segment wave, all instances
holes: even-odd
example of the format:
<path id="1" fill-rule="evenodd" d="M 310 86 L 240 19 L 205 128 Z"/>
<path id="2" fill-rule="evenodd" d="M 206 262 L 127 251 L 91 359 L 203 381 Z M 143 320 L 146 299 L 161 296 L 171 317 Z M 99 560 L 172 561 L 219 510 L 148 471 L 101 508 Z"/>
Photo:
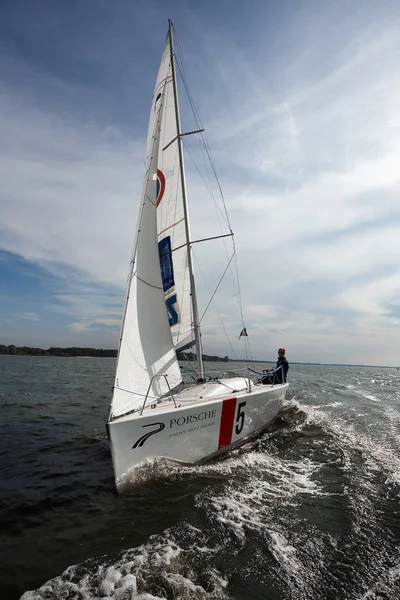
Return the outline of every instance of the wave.
<path id="1" fill-rule="evenodd" d="M 161 533 L 149 537 L 145 543 L 116 554 L 94 558 L 70 567 L 35 591 L 25 592 L 20 600 L 66 599 L 74 596 L 87 600 L 97 598 L 150 600 L 155 598 L 226 599 L 234 597 L 257 598 L 265 597 L 315 600 L 343 598 L 370 600 L 399 597 L 399 558 L 396 550 L 400 537 L 397 525 L 400 461 L 395 435 L 400 422 L 400 416 L 395 407 L 372 401 L 368 407 L 381 417 L 385 427 L 379 427 L 379 418 L 375 416 L 375 428 L 360 411 L 360 387 L 358 383 L 339 386 L 326 381 L 307 388 L 300 386 L 275 421 L 263 435 L 221 459 L 201 466 L 182 466 L 166 461 L 149 461 L 135 477 L 135 489 L 142 487 L 144 493 L 131 496 L 145 503 L 147 486 L 158 487 L 151 500 L 158 498 L 163 511 L 169 511 L 168 499 L 178 507 L 179 518 Z M 185 481 L 192 483 L 193 503 L 186 512 L 179 513 L 181 499 L 189 488 L 182 485 Z"/>

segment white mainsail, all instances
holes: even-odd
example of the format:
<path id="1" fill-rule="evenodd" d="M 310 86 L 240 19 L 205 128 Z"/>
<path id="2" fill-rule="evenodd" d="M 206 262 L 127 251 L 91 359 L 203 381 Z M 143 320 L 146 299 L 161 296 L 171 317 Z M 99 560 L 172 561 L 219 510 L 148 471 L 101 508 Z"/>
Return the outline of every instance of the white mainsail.
<path id="1" fill-rule="evenodd" d="M 171 333 L 169 318 L 166 308 L 165 295 L 170 289 L 165 290 L 166 276 L 171 282 L 171 274 L 167 271 L 171 256 L 169 253 L 161 275 L 157 225 L 158 218 L 157 201 L 160 197 L 158 172 L 162 145 L 168 130 L 163 123 L 165 116 L 164 105 L 165 101 L 170 102 L 168 81 L 170 77 L 169 68 L 168 37 L 167 37 L 152 103 L 147 144 L 144 185 L 128 284 L 128 288 L 111 409 L 111 417 L 116 417 L 126 413 L 142 405 L 148 391 L 148 399 L 158 398 L 169 390 L 164 374 L 168 376 L 169 387 L 174 388 L 182 379 Z M 174 240 L 179 239 L 173 225 L 169 234 Z M 172 277 L 176 277 L 173 267 Z"/>

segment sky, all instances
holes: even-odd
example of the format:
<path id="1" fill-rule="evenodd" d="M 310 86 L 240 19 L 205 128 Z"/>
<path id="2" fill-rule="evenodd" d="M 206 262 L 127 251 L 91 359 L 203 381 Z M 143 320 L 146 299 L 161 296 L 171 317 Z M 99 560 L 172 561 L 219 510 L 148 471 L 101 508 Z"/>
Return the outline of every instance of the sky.
<path id="1" fill-rule="evenodd" d="M 320 1 L 308 0 L 188 1 L 79 0 L 2 0 L 0 28 L 0 344 L 117 348 L 126 283 L 142 183 L 146 136 L 151 98 L 170 17 L 178 32 L 187 80 L 207 135 L 235 235 L 243 312 L 253 358 L 274 360 L 277 347 L 284 346 L 290 361 L 400 366 L 400 3 L 389 0 Z M 245 355 L 235 289 L 224 281 L 201 325 L 204 353 L 241 357 Z M 215 207 L 190 159 L 202 159 L 197 141 L 188 139 L 186 161 L 192 237 L 198 239 L 227 231 L 218 223 Z M 201 315 L 226 264 L 227 256 L 220 241 L 194 246 L 194 260 Z M 190 130 L 194 123 L 182 99 L 182 130 Z"/>

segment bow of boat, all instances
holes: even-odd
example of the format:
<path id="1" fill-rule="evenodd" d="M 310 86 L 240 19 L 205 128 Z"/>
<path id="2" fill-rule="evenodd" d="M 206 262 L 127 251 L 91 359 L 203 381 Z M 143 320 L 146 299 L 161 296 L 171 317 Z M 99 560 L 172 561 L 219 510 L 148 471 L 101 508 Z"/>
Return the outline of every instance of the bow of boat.
<path id="1" fill-rule="evenodd" d="M 187 387 L 177 394 L 155 403 L 147 405 L 131 413 L 109 421 L 108 428 L 115 474 L 117 483 L 127 473 L 150 459 L 166 459 L 183 463 L 194 463 L 203 462 L 244 443 L 252 436 L 257 434 L 273 421 L 280 409 L 284 400 L 288 384 L 270 385 L 254 385 L 244 378 L 232 378 L 206 382 Z"/>

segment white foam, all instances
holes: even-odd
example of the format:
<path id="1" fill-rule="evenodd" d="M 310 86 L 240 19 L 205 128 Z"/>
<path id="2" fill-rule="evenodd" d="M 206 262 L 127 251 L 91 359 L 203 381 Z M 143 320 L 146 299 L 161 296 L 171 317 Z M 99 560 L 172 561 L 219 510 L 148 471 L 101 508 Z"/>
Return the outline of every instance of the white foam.
<path id="1" fill-rule="evenodd" d="M 372 394 L 369 393 L 362 390 L 358 390 L 357 393 L 363 397 L 374 402 L 381 402 L 381 399 Z"/>
<path id="2" fill-rule="evenodd" d="M 292 575 L 296 574 L 302 570 L 303 566 L 296 556 L 296 550 L 293 545 L 289 544 L 287 540 L 283 534 L 278 532 L 272 531 L 270 535 L 272 542 L 271 549 L 277 561 L 284 567 L 286 571 Z"/>
<path id="3" fill-rule="evenodd" d="M 79 597 L 85 600 L 96 600 L 100 597 L 104 600 L 155 600 L 165 599 L 172 594 L 177 598 L 190 598 L 202 600 L 210 597 L 210 593 L 195 581 L 199 574 L 189 567 L 181 557 L 182 553 L 192 552 L 196 557 L 201 549 L 197 544 L 201 537 L 196 529 L 187 527 L 183 537 L 188 546 L 184 551 L 176 542 L 174 534 L 168 529 L 163 535 L 151 537 L 147 543 L 124 553 L 115 559 L 109 558 L 100 562 L 93 559 L 79 565 L 71 566 L 59 576 L 49 581 L 36 591 L 26 591 L 20 600 L 60 600 L 72 597 Z M 224 590 L 228 582 L 216 570 L 208 567 L 207 578 L 209 584 L 213 589 L 211 594 L 213 598 L 226 598 Z M 157 596 L 151 593 L 153 583 L 156 582 Z M 212 555 L 216 549 L 208 549 Z M 160 594 L 164 586 L 165 596 Z M 206 552 L 205 543 L 202 552 Z"/>
<path id="4" fill-rule="evenodd" d="M 319 465 L 307 459 L 296 461 L 284 461 L 276 457 L 260 452 L 250 452 L 238 458 L 227 460 L 225 464 L 213 466 L 233 476 L 232 482 L 226 486 L 224 494 L 199 497 L 201 502 L 205 501 L 214 507 L 213 513 L 216 520 L 232 527 L 236 536 L 245 538 L 247 528 L 259 530 L 269 526 L 268 522 L 265 518 L 269 510 L 273 509 L 272 500 L 291 502 L 300 494 L 325 494 L 312 477 L 315 472 L 319 469 Z M 244 483 L 239 482 L 242 476 L 247 476 Z"/>
<path id="5" fill-rule="evenodd" d="M 189 592 L 191 598 L 195 593 L 194 597 L 200 597 L 204 593 L 204 589 L 200 586 L 195 584 L 189 579 L 185 577 L 179 573 L 170 573 L 164 576 L 169 583 L 175 595 L 180 594 L 176 597 L 182 597 Z"/>
<path id="6" fill-rule="evenodd" d="M 397 437 L 397 428 L 400 422 L 400 414 L 390 408 L 383 409 L 385 421 L 385 428 L 379 428 L 369 429 L 365 432 L 358 431 L 354 425 L 339 417 L 328 414 L 316 407 L 312 407 L 307 416 L 307 423 L 321 423 L 327 431 L 332 431 L 335 438 L 346 454 L 346 448 L 352 451 L 357 450 L 361 451 L 365 460 L 365 464 L 375 471 L 381 471 L 383 466 L 387 472 L 389 476 L 400 472 L 400 460 L 398 448 L 393 449 L 393 442 Z"/>
<path id="7" fill-rule="evenodd" d="M 323 408 L 328 408 L 332 407 L 333 408 L 341 406 L 343 406 L 343 402 L 338 401 L 334 401 L 334 402 L 323 404 Z"/>
<path id="8" fill-rule="evenodd" d="M 374 402 L 381 402 L 381 399 L 374 395 L 364 390 L 359 388 L 357 389 L 355 385 L 351 384 L 346 384 L 345 387 L 350 391 L 355 394 L 370 400 Z M 358 386 L 362 385 L 362 382 L 358 381 L 357 382 Z M 375 380 L 371 380 L 371 383 L 376 383 Z"/>

